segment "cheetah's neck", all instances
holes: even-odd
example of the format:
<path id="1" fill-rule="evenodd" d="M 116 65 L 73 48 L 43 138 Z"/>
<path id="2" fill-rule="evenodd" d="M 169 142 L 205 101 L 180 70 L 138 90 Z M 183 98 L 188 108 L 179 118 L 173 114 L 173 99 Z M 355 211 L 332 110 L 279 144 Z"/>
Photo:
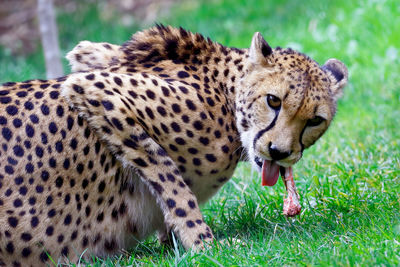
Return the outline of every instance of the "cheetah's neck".
<path id="1" fill-rule="evenodd" d="M 169 26 L 158 25 L 145 31 L 135 33 L 131 39 L 122 46 L 122 50 L 125 55 L 125 62 L 121 62 L 127 69 L 133 72 L 142 71 L 146 72 L 152 71 L 162 64 L 165 73 L 172 73 L 183 66 L 186 71 L 191 74 L 195 83 L 202 87 L 206 94 L 209 92 L 219 94 L 225 98 L 231 112 L 235 113 L 235 96 L 240 80 L 244 75 L 246 66 L 245 62 L 248 57 L 248 53 L 247 49 L 230 48 L 214 42 L 200 34 L 187 31 L 182 28 L 177 29 Z"/>

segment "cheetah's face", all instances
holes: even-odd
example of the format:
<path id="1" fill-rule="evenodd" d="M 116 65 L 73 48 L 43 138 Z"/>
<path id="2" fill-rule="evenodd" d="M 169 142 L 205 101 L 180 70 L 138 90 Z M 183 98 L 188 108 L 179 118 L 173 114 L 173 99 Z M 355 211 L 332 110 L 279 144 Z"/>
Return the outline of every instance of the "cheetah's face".
<path id="1" fill-rule="evenodd" d="M 236 99 L 237 112 L 236 112 L 238 128 L 240 132 L 242 142 L 247 151 L 249 159 L 255 168 L 262 171 L 263 181 L 267 185 L 274 185 L 279 177 L 279 170 L 283 171 L 297 162 L 302 156 L 303 150 L 309 147 L 319 139 L 327 129 L 336 111 L 336 103 L 341 94 L 343 88 L 347 82 L 347 70 L 343 63 L 335 59 L 328 60 L 325 65 L 321 67 L 306 56 L 289 49 L 271 49 L 259 33 L 255 33 L 249 52 L 248 73 L 242 78 Z"/>

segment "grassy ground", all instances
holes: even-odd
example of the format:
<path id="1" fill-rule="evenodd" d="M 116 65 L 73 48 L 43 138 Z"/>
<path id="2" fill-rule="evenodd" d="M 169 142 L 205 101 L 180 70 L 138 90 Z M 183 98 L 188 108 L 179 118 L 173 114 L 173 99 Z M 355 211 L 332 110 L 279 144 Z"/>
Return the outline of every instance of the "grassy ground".
<path id="1" fill-rule="evenodd" d="M 241 163 L 230 182 L 202 209 L 206 220 L 218 238 L 228 240 L 222 245 L 216 245 L 203 253 L 185 252 L 180 246 L 170 249 L 158 245 L 155 238 L 151 238 L 126 255 L 117 258 L 97 260 L 94 265 L 125 265 L 134 264 L 227 266 L 232 265 L 332 265 L 336 266 L 371 265 L 400 266 L 400 132 L 397 128 L 400 124 L 400 48 L 400 7 L 397 0 L 379 1 L 315 1 L 214 0 L 205 2 L 194 2 L 178 5 L 169 18 L 159 19 L 164 23 L 188 28 L 202 33 L 225 45 L 241 47 L 248 47 L 252 34 L 256 31 L 261 31 L 272 46 L 291 46 L 309 55 L 321 63 L 331 57 L 335 57 L 345 62 L 350 70 L 350 83 L 339 106 L 337 116 L 329 131 L 315 146 L 306 152 L 302 161 L 294 167 L 295 178 L 301 198 L 303 210 L 301 216 L 295 219 L 287 219 L 281 213 L 285 190 L 282 181 L 272 188 L 261 188 L 259 174 L 253 173 L 248 163 Z M 130 37 L 137 27 L 123 27 L 117 22 L 99 20 L 95 8 L 82 8 L 79 14 L 59 15 L 62 50 L 67 53 L 79 40 L 106 41 L 120 43 Z M 44 77 L 44 64 L 40 52 L 28 58 L 15 58 L 0 49 L 0 82 Z M 242 240 L 236 245 L 233 238 Z"/>

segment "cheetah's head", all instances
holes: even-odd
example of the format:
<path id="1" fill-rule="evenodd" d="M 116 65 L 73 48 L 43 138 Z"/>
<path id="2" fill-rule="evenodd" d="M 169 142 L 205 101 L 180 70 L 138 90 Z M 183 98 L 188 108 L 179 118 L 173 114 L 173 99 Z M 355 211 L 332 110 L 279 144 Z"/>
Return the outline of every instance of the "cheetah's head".
<path id="1" fill-rule="evenodd" d="M 248 53 L 247 68 L 246 74 L 242 77 L 236 96 L 236 117 L 242 143 L 247 151 L 249 159 L 255 168 L 262 172 L 263 184 L 273 186 L 279 177 L 279 171 L 284 172 L 299 160 L 302 156 L 303 150 L 314 144 L 323 134 L 330 124 L 336 111 L 337 101 L 341 96 L 343 87 L 347 84 L 348 76 L 347 69 L 343 63 L 336 59 L 330 59 L 322 66 L 304 55 L 290 49 L 271 49 L 260 33 L 255 33 Z"/>

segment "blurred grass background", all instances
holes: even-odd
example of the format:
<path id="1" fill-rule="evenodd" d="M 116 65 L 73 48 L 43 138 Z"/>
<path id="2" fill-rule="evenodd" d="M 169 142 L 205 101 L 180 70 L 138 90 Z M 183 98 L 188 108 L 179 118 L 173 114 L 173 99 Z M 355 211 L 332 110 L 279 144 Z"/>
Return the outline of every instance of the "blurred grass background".
<path id="1" fill-rule="evenodd" d="M 248 47 L 253 33 L 260 30 L 271 46 L 291 47 L 309 55 L 321 64 L 332 57 L 342 60 L 349 68 L 350 80 L 339 106 L 337 115 L 327 134 L 310 149 L 306 151 L 303 160 L 294 167 L 294 173 L 303 208 L 301 216 L 295 219 L 287 219 L 281 213 L 285 191 L 282 181 L 272 188 L 261 188 L 259 174 L 253 173 L 248 163 L 240 163 L 231 181 L 202 209 L 206 220 L 220 240 L 226 239 L 225 243 L 217 245 L 202 253 L 186 252 L 179 246 L 171 249 L 158 245 L 154 237 L 150 238 L 122 256 L 108 259 L 96 259 L 93 265 L 172 265 L 243 266 L 264 265 L 395 266 L 400 265 L 400 24 L 400 6 L 397 0 L 354 0 L 301 1 L 228 0 L 188 1 L 182 0 L 161 8 L 163 15 L 157 12 L 148 18 L 138 15 L 123 14 L 109 2 L 100 1 L 74 2 L 75 7 L 68 10 L 61 5 L 58 10 L 59 41 L 64 55 L 81 40 L 102 41 L 119 44 L 128 39 L 133 32 L 154 24 L 154 17 L 157 22 L 179 26 L 201 33 L 227 46 Z M 37 51 L 27 56 L 13 55 L 9 49 L 0 48 L 0 82 L 25 80 L 45 77 L 43 56 L 39 46 Z M 64 69 L 68 74 L 68 67 L 64 59 Z M 237 238 L 242 243 L 234 243 Z"/>

